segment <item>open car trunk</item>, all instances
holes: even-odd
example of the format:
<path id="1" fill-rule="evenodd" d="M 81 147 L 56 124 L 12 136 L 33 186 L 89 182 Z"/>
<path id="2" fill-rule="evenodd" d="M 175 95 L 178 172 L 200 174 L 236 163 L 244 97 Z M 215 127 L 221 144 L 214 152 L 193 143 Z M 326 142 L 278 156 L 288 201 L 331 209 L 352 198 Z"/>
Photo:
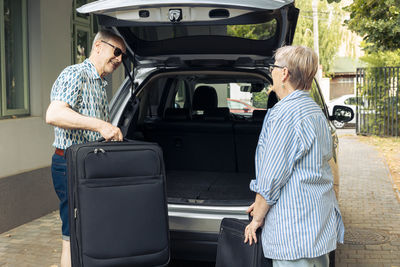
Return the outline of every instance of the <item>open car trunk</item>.
<path id="1" fill-rule="evenodd" d="M 266 110 L 256 110 L 245 116 L 240 116 L 232 114 L 227 106 L 227 90 L 231 90 L 233 84 L 245 82 L 268 86 L 270 81 L 260 74 L 251 74 L 239 71 L 212 72 L 211 71 L 177 71 L 154 74 L 145 84 L 142 88 L 138 88 L 137 98 L 140 103 L 138 113 L 128 131 L 127 138 L 132 139 L 141 139 L 145 141 L 158 143 L 163 151 L 166 173 L 168 203 L 182 204 L 213 205 L 247 205 L 254 201 L 255 194 L 249 188 L 250 180 L 255 178 L 254 158 L 259 135 Z M 195 94 L 202 87 L 213 87 L 217 88 L 217 102 L 215 107 L 210 106 L 211 99 L 204 95 L 200 97 L 202 104 L 197 101 Z M 123 116 L 120 121 L 125 121 Z"/>
<path id="2" fill-rule="evenodd" d="M 187 121 L 159 121 L 145 125 L 144 135 L 147 141 L 156 142 L 161 146 L 163 150 L 167 176 L 167 195 L 170 203 L 189 203 L 213 205 L 230 205 L 247 204 L 254 199 L 254 193 L 249 190 L 249 181 L 255 177 L 254 170 L 254 156 L 257 140 L 257 132 L 261 129 L 254 128 L 254 134 L 247 135 L 245 141 L 240 143 L 238 139 L 244 136 L 238 135 L 235 139 L 234 130 L 234 123 L 227 121 L 221 122 Z"/>
<path id="3" fill-rule="evenodd" d="M 167 193 L 169 203 L 187 203 L 213 205 L 246 205 L 254 200 L 254 193 L 249 190 L 249 181 L 255 177 L 254 168 L 254 156 L 259 128 L 254 128 L 254 134 L 245 135 L 246 140 L 242 143 L 234 142 L 244 136 L 234 136 L 234 122 L 208 122 L 186 121 L 173 122 L 169 121 L 159 121 L 145 126 L 144 135 L 146 141 L 157 142 L 163 150 L 166 169 Z"/>

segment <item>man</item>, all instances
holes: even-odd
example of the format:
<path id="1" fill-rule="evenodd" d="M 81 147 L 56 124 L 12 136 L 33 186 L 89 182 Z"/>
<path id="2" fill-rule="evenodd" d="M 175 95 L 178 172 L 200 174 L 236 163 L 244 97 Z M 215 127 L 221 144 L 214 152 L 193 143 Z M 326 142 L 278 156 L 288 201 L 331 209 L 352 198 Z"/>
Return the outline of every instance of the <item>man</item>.
<path id="1" fill-rule="evenodd" d="M 65 149 L 74 144 L 78 144 L 98 140 L 101 136 L 107 141 L 121 141 L 123 136 L 119 128 L 109 123 L 108 103 L 105 88 L 107 82 L 103 79 L 107 74 L 111 74 L 121 63 L 126 50 L 125 44 L 121 38 L 110 31 L 102 30 L 95 35 L 90 56 L 82 63 L 70 66 L 64 69 L 53 85 L 51 93 L 51 101 L 46 114 L 46 123 L 55 126 L 55 140 L 53 144 L 56 150 L 52 158 L 52 177 L 55 190 L 60 200 L 60 215 L 62 222 L 62 244 L 61 267 L 71 266 L 70 245 L 69 237 L 68 204 L 66 160 L 64 156 Z"/>

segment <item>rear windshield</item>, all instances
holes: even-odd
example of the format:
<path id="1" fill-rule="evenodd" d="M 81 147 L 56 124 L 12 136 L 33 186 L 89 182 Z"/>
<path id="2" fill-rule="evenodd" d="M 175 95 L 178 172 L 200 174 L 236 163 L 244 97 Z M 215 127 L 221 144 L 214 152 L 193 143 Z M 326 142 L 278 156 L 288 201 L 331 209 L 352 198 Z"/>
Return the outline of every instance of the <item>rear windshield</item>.
<path id="1" fill-rule="evenodd" d="M 251 116 L 254 110 L 265 110 L 267 106 L 268 96 L 267 92 L 269 87 L 264 88 L 261 92 L 244 92 L 240 89 L 246 86 L 250 86 L 250 84 L 226 83 L 211 84 L 209 83 L 201 83 L 196 85 L 196 89 L 200 86 L 209 86 L 215 89 L 218 99 L 218 108 L 229 108 L 230 113 L 240 114 L 246 116 Z M 182 93 L 178 90 L 175 101 L 176 106 L 184 106 L 185 99 L 181 97 Z"/>
<path id="2" fill-rule="evenodd" d="M 131 27 L 130 30 L 137 38 L 146 41 L 156 41 L 172 39 L 184 37 L 209 35 L 216 36 L 224 36 L 235 37 L 253 40 L 267 40 L 275 35 L 277 28 L 277 21 L 274 19 L 270 21 L 258 24 L 236 25 L 218 25 L 196 26 L 171 25 L 169 26 L 150 26 L 146 27 L 142 26 L 138 27 Z"/>

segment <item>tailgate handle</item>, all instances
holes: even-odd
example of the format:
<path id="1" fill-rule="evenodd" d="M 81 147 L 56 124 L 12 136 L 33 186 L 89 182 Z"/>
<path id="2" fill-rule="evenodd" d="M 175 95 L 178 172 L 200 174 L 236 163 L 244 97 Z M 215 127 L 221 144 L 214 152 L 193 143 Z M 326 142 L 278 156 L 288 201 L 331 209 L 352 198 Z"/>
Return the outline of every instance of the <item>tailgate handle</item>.
<path id="1" fill-rule="evenodd" d="M 209 11 L 209 17 L 212 18 L 229 18 L 230 15 L 229 10 L 225 9 L 214 9 Z"/>

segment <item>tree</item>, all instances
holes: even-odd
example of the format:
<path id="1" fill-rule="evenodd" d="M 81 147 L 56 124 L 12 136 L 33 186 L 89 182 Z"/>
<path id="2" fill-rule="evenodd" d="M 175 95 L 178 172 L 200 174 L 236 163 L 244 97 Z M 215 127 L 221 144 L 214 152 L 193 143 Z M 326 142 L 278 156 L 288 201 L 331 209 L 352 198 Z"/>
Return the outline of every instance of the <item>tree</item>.
<path id="1" fill-rule="evenodd" d="M 322 66 L 323 70 L 326 75 L 332 71 L 332 64 L 340 46 L 342 38 L 342 19 L 344 15 L 344 12 L 337 3 L 329 4 L 325 1 L 320 1 L 318 6 L 319 36 L 319 49 L 320 63 Z M 295 45 L 303 45 L 314 48 L 313 29 L 312 8 L 310 0 L 296 0 L 296 7 L 300 9 L 300 12 L 293 43 Z M 338 1 L 327 1 L 330 2 L 340 2 Z"/>
<path id="2" fill-rule="evenodd" d="M 382 51 L 371 52 L 367 53 L 362 57 L 361 56 L 361 60 L 367 63 L 369 67 L 379 67 L 396 66 L 400 66 L 400 47 L 399 49 L 391 51 L 390 50 Z"/>
<path id="3" fill-rule="evenodd" d="M 257 108 L 263 108 L 265 109 L 267 107 L 268 97 L 267 91 L 264 88 L 261 92 L 257 92 L 253 93 L 253 97 L 252 102 L 253 106 Z"/>
<path id="4" fill-rule="evenodd" d="M 350 13 L 350 19 L 345 22 L 351 30 L 363 37 L 366 43 L 364 48 L 367 52 L 371 52 L 400 49 L 400 0 L 354 0 L 354 2 L 345 9 Z"/>
<path id="5" fill-rule="evenodd" d="M 351 30 L 364 37 L 363 49 L 366 53 L 361 59 L 367 63 L 369 68 L 364 68 L 360 73 L 357 85 L 357 93 L 364 100 L 359 109 L 360 123 L 359 125 L 361 133 L 380 135 L 391 135 L 395 136 L 400 134 L 400 130 L 396 122 L 398 118 L 398 111 L 400 107 L 400 99 L 398 96 L 398 70 L 389 66 L 400 66 L 400 0 L 355 0 L 352 4 L 344 9 L 350 12 L 350 19 L 345 22 Z"/>
<path id="6" fill-rule="evenodd" d="M 340 0 L 321 0 L 319 6 L 319 48 L 320 62 L 323 68 L 324 74 L 329 74 L 331 71 L 333 61 L 341 43 L 342 35 L 342 19 L 344 15 L 344 12 L 338 4 L 332 2 L 340 2 Z M 296 7 L 300 9 L 300 13 L 296 28 L 293 44 L 296 45 L 302 45 L 314 48 L 312 9 L 310 0 L 296 0 Z M 274 34 L 274 30 L 276 26 L 276 22 L 274 20 L 266 23 L 255 25 L 231 25 L 227 27 L 228 35 L 233 36 L 258 40 L 270 38 Z"/>
<path id="7" fill-rule="evenodd" d="M 227 28 L 228 35 L 233 36 L 249 39 L 259 40 L 263 40 L 267 39 L 272 36 L 275 32 L 276 24 L 275 20 L 260 24 L 238 25 L 228 25 Z"/>

